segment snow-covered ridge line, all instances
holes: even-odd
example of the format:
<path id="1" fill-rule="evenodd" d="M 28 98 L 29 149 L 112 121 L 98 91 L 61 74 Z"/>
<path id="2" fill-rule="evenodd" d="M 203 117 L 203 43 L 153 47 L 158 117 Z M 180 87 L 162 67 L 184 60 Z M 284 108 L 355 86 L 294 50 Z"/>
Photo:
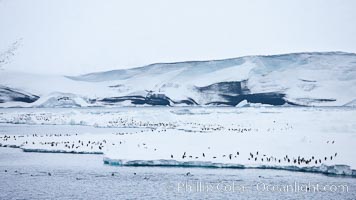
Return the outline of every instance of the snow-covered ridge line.
<path id="1" fill-rule="evenodd" d="M 322 164 L 321 166 L 302 167 L 294 166 L 285 166 L 263 165 L 259 165 L 255 166 L 238 164 L 218 163 L 199 161 L 192 161 L 184 162 L 173 160 L 131 160 L 111 159 L 107 157 L 103 157 L 104 164 L 115 166 L 139 166 L 162 167 L 191 167 L 214 168 L 222 168 L 245 169 L 270 169 L 283 170 L 304 172 L 321 173 L 325 174 L 342 175 L 347 176 L 356 177 L 356 170 L 351 169 L 349 165 L 332 165 L 330 166 Z"/>
<path id="2" fill-rule="evenodd" d="M 298 53 L 264 56 L 250 56 L 220 60 L 167 63 L 157 63 L 137 68 L 116 70 L 87 74 L 75 77 L 38 75 L 14 72 L 4 70 L 0 74 L 0 87 L 6 87 L 14 91 L 18 90 L 41 97 L 34 102 L 27 102 L 17 98 L 8 98 L 19 94 L 14 93 L 0 93 L 0 107 L 87 107 L 96 106 L 109 107 L 116 106 L 120 107 L 131 106 L 153 106 L 157 105 L 174 106 L 214 105 L 235 106 L 258 106 L 271 105 L 275 106 L 290 105 L 313 106 L 354 106 L 356 98 L 356 54 L 340 52 L 313 52 L 309 53 Z"/>
<path id="3" fill-rule="evenodd" d="M 94 72 L 77 76 L 66 76 L 66 77 L 74 80 L 87 81 L 92 81 L 96 82 L 101 80 L 96 80 L 92 79 L 96 76 L 99 76 L 105 73 L 106 74 L 122 72 L 122 73 L 126 73 L 129 71 L 136 71 L 138 72 L 144 69 L 151 68 L 156 66 L 165 65 L 176 65 L 193 64 L 210 63 L 208 64 L 230 61 L 234 61 L 243 59 L 260 58 L 258 57 L 265 58 L 272 58 L 288 56 L 312 55 L 343 55 L 356 56 L 356 54 L 354 53 L 345 52 L 339 51 L 329 51 L 325 52 L 304 52 L 288 53 L 284 54 L 264 55 L 252 55 L 237 57 L 220 59 L 210 60 L 191 60 L 187 61 L 167 62 L 159 62 L 139 67 L 136 67 L 129 69 L 112 70 L 103 72 Z M 102 79 L 103 82 L 106 79 Z"/>

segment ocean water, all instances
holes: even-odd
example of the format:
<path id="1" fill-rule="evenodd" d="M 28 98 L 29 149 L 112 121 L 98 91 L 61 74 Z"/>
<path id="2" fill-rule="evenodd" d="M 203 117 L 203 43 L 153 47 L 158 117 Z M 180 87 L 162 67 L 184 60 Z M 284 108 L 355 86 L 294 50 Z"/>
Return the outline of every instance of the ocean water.
<path id="1" fill-rule="evenodd" d="M 102 155 L 64 154 L 42 153 L 24 153 L 20 149 L 0 148 L 0 199 L 356 199 L 356 179 L 342 176 L 329 176 L 320 174 L 274 170 L 250 169 L 220 169 L 198 168 L 166 167 L 121 167 L 104 165 Z"/>

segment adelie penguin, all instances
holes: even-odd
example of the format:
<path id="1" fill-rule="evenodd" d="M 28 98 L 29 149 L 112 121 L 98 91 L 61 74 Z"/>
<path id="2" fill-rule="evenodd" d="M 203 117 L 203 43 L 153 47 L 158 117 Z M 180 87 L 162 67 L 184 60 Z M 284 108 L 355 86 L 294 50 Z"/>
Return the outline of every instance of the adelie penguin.
<path id="1" fill-rule="evenodd" d="M 186 153 L 185 151 L 182 157 L 183 160 L 186 156 Z"/>

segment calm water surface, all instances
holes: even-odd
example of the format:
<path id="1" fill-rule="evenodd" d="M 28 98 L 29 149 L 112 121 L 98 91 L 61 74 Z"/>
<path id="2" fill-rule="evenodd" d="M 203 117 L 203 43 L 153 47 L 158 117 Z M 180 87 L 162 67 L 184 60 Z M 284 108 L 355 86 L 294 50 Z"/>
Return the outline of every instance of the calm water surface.
<path id="1" fill-rule="evenodd" d="M 35 153 L 24 153 L 20 149 L 0 148 L 0 199 L 356 199 L 356 179 L 352 178 L 309 173 L 283 171 L 279 170 L 239 169 L 180 168 L 176 167 L 120 167 L 103 165 L 102 155 Z M 326 191 L 321 190 L 327 184 Z M 348 192 L 341 186 L 347 186 Z M 318 183 L 320 190 L 315 190 Z M 310 190 L 304 190 L 307 186 Z"/>

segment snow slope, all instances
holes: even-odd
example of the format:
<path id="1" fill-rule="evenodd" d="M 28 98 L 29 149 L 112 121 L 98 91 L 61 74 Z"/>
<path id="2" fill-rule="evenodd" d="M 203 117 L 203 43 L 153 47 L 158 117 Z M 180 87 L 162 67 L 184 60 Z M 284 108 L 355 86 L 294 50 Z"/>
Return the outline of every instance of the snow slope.
<path id="1" fill-rule="evenodd" d="M 131 69 L 93 73 L 75 77 L 63 76 L 51 76 L 28 74 L 6 71 L 0 71 L 0 86 L 5 87 L 19 89 L 40 97 L 37 103 L 27 103 L 16 101 L 9 101 L 0 103 L 0 107 L 20 106 L 29 107 L 34 106 L 57 107 L 62 105 L 69 106 L 111 106 L 144 105 L 224 105 L 235 106 L 244 101 L 256 105 L 262 104 L 279 105 L 330 106 L 347 106 L 356 99 L 356 54 L 340 52 L 315 52 L 313 53 L 300 53 L 266 56 L 249 56 L 222 60 L 169 63 L 159 63 Z M 71 100 L 66 103 L 55 101 L 64 97 Z"/>

